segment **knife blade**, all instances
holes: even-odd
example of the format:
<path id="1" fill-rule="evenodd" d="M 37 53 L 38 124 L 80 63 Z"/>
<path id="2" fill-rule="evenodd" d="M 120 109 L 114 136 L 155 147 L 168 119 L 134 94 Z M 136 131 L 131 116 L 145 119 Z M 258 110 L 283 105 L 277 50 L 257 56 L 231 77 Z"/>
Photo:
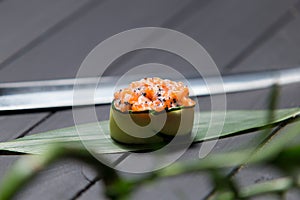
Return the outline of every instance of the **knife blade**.
<path id="1" fill-rule="evenodd" d="M 74 106 L 81 106 L 94 104 L 109 104 L 113 98 L 113 93 L 115 90 L 115 85 L 120 77 L 102 77 L 100 82 L 96 88 L 98 77 L 92 77 L 90 78 L 68 79 L 23 82 L 4 83 L 0 83 L 0 111 L 11 111 L 31 109 L 35 109 L 56 108 Z M 300 68 L 293 68 L 291 69 L 287 69 L 279 70 L 248 73 L 243 74 L 227 75 L 222 77 L 224 83 L 217 82 L 218 77 L 208 77 L 204 79 L 198 78 L 189 79 L 183 82 L 188 82 L 192 90 L 191 95 L 196 96 L 217 95 L 215 94 L 239 92 L 267 88 L 275 84 L 284 85 L 300 82 Z M 73 102 L 73 87 L 76 81 L 76 88 L 82 92 L 93 90 L 95 91 L 95 98 L 93 102 L 87 99 L 83 96 Z M 215 81 L 214 90 L 209 90 L 206 84 L 207 82 L 214 83 Z M 130 77 L 127 81 L 132 82 L 135 77 Z M 119 85 L 118 87 L 123 87 Z"/>

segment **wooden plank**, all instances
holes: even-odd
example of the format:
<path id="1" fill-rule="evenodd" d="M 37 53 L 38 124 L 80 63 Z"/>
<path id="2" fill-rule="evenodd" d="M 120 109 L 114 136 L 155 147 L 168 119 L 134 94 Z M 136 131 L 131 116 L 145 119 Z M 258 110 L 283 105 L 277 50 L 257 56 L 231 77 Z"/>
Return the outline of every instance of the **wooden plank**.
<path id="1" fill-rule="evenodd" d="M 84 0 L 80 1 L 76 0 L 63 0 L 65 1 L 55 0 L 51 1 L 45 0 L 29 0 L 27 1 L 11 0 L 9 1 L 3 1 L 0 5 L 0 25 L 1 29 L 0 34 L 0 68 L 3 67 L 5 62 L 9 62 L 24 50 L 24 48 L 29 47 L 30 43 L 34 41 L 38 38 L 42 39 L 41 37 L 62 20 L 89 2 L 89 0 Z"/>
<path id="2" fill-rule="evenodd" d="M 297 84 L 292 84 L 287 86 L 281 87 L 280 94 L 281 95 L 279 99 L 279 106 L 282 107 L 299 107 L 300 105 L 300 94 L 296 91 L 299 91 L 300 84 L 299 83 Z"/>
<path id="3" fill-rule="evenodd" d="M 20 157 L 18 156 L 11 156 L 13 155 L 6 156 L 2 155 L 1 157 L 0 155 L 0 164 L 1 162 L 0 169 L 0 177 L 3 177 L 5 175 L 6 171 L 10 169 L 11 165 Z"/>
<path id="4" fill-rule="evenodd" d="M 237 1 L 233 0 L 224 2 L 212 1 L 199 9 L 195 12 L 193 12 L 188 15 L 184 15 L 184 18 L 179 20 L 175 23 L 170 22 L 163 25 L 163 27 L 171 28 L 182 32 L 190 36 L 204 46 L 216 63 L 222 73 L 228 73 L 226 67 L 244 50 L 255 41 L 267 32 L 268 35 L 272 26 L 277 23 L 286 12 L 291 13 L 293 9 L 290 8 L 298 1 L 250 1 Z M 111 66 L 107 71 L 108 74 L 121 75 L 128 71 L 129 68 L 140 64 L 152 62 L 162 63 L 172 67 L 187 76 L 195 76 L 195 71 L 192 70 L 190 65 L 185 61 L 180 59 L 176 56 L 163 52 L 159 52 L 152 50 L 138 52 L 133 52 L 120 59 Z M 194 5 L 196 8 L 198 5 Z"/>
<path id="5" fill-rule="evenodd" d="M 182 32 L 190 36 L 204 46 L 216 63 L 222 73 L 228 73 L 227 68 L 242 51 L 247 50 L 250 45 L 264 35 L 263 39 L 270 34 L 270 28 L 277 24 L 286 13 L 293 13 L 293 7 L 298 1 L 273 1 L 269 0 L 261 1 L 241 1 L 231 0 L 226 2 L 212 1 L 208 4 L 197 11 L 174 23 L 167 24 L 163 27 L 171 28 Z M 171 55 L 162 52 L 156 53 L 150 51 L 141 53 L 135 52 L 115 64 L 114 68 L 108 71 L 111 73 L 118 74 L 123 74 L 130 67 L 151 61 L 157 62 L 169 65 L 182 72 L 190 69 L 188 64 Z M 112 70 L 117 68 L 119 70 Z"/>
<path id="6" fill-rule="evenodd" d="M 20 136 L 26 132 L 26 131 L 30 130 L 32 126 L 39 123 L 45 118 L 49 115 L 45 112 L 43 113 L 38 113 L 24 114 L 18 115 L 0 116 L 0 124 L 1 128 L 0 133 L 0 141 L 6 141 L 14 139 Z"/>
<path id="7" fill-rule="evenodd" d="M 37 177 L 31 182 L 22 190 L 17 194 L 16 199 L 71 199 L 76 193 L 87 185 L 89 181 L 85 179 L 81 173 L 81 169 L 82 165 L 79 163 L 73 161 L 63 160 L 65 161 L 58 162 L 46 169 L 39 173 Z"/>
<path id="8" fill-rule="evenodd" d="M 40 199 L 44 197 L 48 199 L 53 199 L 54 196 L 58 197 L 62 199 L 71 199 L 76 193 L 87 185 L 90 182 L 81 175 L 81 169 L 82 165 L 75 162 L 67 161 L 61 161 L 49 167 L 38 174 L 37 178 L 33 179 L 24 189 L 19 191 L 15 199 Z M 17 160 L 21 158 L 21 156 L 16 156 L 8 155 L 10 156 L 0 155 L 0 174 L 1 180 L 5 174 Z M 53 193 L 55 190 L 55 196 Z"/>
<path id="9" fill-rule="evenodd" d="M 299 15 L 296 19 L 287 24 L 284 28 L 279 31 L 266 41 L 257 50 L 247 57 L 244 61 L 240 63 L 240 65 L 232 69 L 232 72 L 237 73 L 235 72 L 240 72 L 264 70 L 269 69 L 269 70 L 276 69 L 280 69 L 293 67 L 298 66 L 299 68 L 300 62 L 299 54 L 300 52 L 300 37 L 299 33 L 300 29 L 300 18 Z"/>
<path id="10" fill-rule="evenodd" d="M 225 2 L 221 5 L 219 1 L 209 5 L 213 8 L 206 7 L 206 13 L 198 13 L 189 24 L 187 22 L 187 28 L 196 30 L 191 36 L 197 38 L 211 54 L 219 67 L 223 68 L 229 64 L 245 49 L 254 42 L 262 35 L 286 13 L 291 11 L 289 9 L 293 7 L 298 1 L 274 1 L 270 0 L 258 1 L 245 1 L 247 0 L 239 1 L 234 0 Z M 195 24 L 198 24 L 199 29 L 195 29 Z M 203 24 L 199 23 L 199 20 L 204 20 Z"/>
<path id="11" fill-rule="evenodd" d="M 109 200 L 102 194 L 104 193 L 103 189 L 102 182 L 98 182 L 92 185 L 91 186 L 87 191 L 82 193 L 77 199 L 78 200 L 91 200 L 96 198 L 98 199 L 105 200 Z"/>
<path id="12" fill-rule="evenodd" d="M 251 2 L 243 1 L 213 2 L 206 5 L 202 8 L 200 3 L 198 10 L 192 13 L 176 23 L 171 21 L 170 18 L 175 17 L 180 13 L 180 7 L 190 6 L 190 1 L 178 1 L 177 3 L 166 1 L 162 5 L 155 1 L 147 2 L 136 1 L 126 2 L 104 2 L 92 10 L 87 14 L 46 41 L 13 63 L 3 70 L 0 76 L 0 81 L 31 80 L 74 77 L 80 64 L 88 52 L 98 43 L 110 36 L 124 30 L 141 26 L 159 26 L 163 25 L 168 28 L 172 28 L 180 31 L 194 38 L 205 46 L 209 52 L 220 66 L 226 65 L 231 60 L 244 48 L 263 32 L 270 25 L 275 22 L 282 13 L 286 12 L 295 1 L 294 0 L 282 1 L 277 1 L 266 0 Z M 146 62 L 153 57 L 154 62 L 166 63 L 177 68 L 185 69 L 187 63 L 179 62 L 178 59 L 172 62 L 172 57 L 147 54 L 140 56 L 134 60 L 126 58 L 126 62 L 121 62 L 118 66 L 118 70 L 110 70 L 110 74 L 122 73 L 137 64 Z M 133 4 L 142 11 L 130 16 L 132 7 L 128 6 Z M 272 9 L 268 12 L 264 11 L 272 4 Z M 115 10 L 118 8 L 123 8 L 120 10 Z M 211 14 L 213 18 L 208 18 Z M 110 23 L 106 23 L 109 18 Z M 246 21 L 242 25 L 241 21 Z M 199 28 L 195 28 L 196 24 Z M 252 16 L 254 12 L 256 15 Z"/>
<path id="13" fill-rule="evenodd" d="M 105 1 L 96 6 L 85 15 L 81 17 L 68 26 L 64 27 L 64 30 L 58 32 L 24 55 L 20 58 L 15 60 L 0 72 L 0 78 L 1 82 L 5 82 L 25 80 L 34 80 L 60 78 L 74 77 L 81 63 L 87 54 L 99 43 L 108 37 L 125 30 L 141 26 L 158 26 L 179 10 L 183 6 L 191 1 L 168 0 L 161 4 L 159 0 L 153 1 L 145 1 L 133 0 L 131 1 Z"/>

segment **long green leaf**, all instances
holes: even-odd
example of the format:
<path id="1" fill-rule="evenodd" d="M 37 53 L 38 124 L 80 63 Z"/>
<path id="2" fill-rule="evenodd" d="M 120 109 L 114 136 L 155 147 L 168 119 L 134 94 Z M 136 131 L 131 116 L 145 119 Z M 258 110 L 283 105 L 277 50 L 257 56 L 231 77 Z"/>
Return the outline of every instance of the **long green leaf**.
<path id="1" fill-rule="evenodd" d="M 80 125 L 76 127 L 71 127 L 35 134 L 11 141 L 0 143 L 0 150 L 34 154 L 40 154 L 47 150 L 47 145 L 55 143 L 63 143 L 66 145 L 81 146 L 82 142 L 97 153 L 114 153 L 125 152 L 131 150 L 145 150 L 153 148 L 153 146 L 146 145 L 128 146 L 120 146 L 110 139 L 109 134 L 108 121 L 100 121 L 102 122 Z M 293 118 L 300 115 L 300 108 L 288 109 L 276 110 L 274 119 L 269 123 L 266 118 L 268 110 L 257 110 L 253 111 L 249 110 L 245 110 L 227 111 L 225 122 L 222 132 L 218 133 L 215 125 L 210 126 L 210 131 L 215 134 L 206 135 L 210 121 L 211 113 L 207 112 L 202 112 L 199 116 L 199 123 L 193 124 L 197 128 L 197 133 L 194 142 L 198 142 L 210 139 L 248 132 L 255 129 L 259 129 L 271 124 L 273 124 Z M 214 116 L 222 118 L 222 113 L 216 112 Z M 77 130 L 81 133 L 79 137 Z"/>

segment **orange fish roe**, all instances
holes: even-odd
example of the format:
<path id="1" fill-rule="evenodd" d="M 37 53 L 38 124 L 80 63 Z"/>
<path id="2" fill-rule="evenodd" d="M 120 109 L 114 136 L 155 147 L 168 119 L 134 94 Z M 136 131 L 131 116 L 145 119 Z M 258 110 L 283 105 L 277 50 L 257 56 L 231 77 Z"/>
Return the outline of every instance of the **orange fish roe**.
<path id="1" fill-rule="evenodd" d="M 176 82 L 166 79 L 165 80 L 155 77 L 153 78 L 145 78 L 138 81 L 132 82 L 127 88 L 121 89 L 114 93 L 114 106 L 119 110 L 123 112 L 131 110 L 132 111 L 138 111 L 153 110 L 158 112 L 166 109 L 166 110 L 177 107 L 182 106 L 194 106 L 195 102 L 189 97 L 189 91 L 187 87 L 181 82 Z"/>

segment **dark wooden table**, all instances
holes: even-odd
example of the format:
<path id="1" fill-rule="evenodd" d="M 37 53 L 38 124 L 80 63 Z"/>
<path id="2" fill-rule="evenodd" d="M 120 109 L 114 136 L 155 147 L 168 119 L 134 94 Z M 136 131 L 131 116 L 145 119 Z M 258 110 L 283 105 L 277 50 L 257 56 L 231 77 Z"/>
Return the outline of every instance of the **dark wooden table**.
<path id="1" fill-rule="evenodd" d="M 204 46 L 213 58 L 222 74 L 228 74 L 295 67 L 300 64 L 300 0 L 229 0 L 225 1 L 207 0 L 156 0 L 148 1 L 144 0 L 112 1 L 96 0 L 0 0 L 0 82 L 6 82 L 68 78 L 74 77 L 81 63 L 85 57 L 97 44 L 110 36 L 125 30 L 138 27 L 151 26 L 164 27 L 180 31 L 192 37 Z M 82 164 L 66 160 L 53 165 L 39 174 L 38 178 L 21 191 L 15 199 L 99 199 L 103 199 L 101 180 L 96 182 L 94 172 Z M 38 112 L 28 112 L 17 114 L 0 114 L 0 141 L 6 141 L 40 132 L 74 125 L 71 108 L 63 110 L 49 110 Z M 133 195 L 133 199 L 203 199 L 212 192 L 213 188 L 205 174 L 193 174 L 170 179 L 165 179 L 144 187 Z M 167 53 L 147 50 L 133 53 L 121 58 L 107 71 L 107 75 L 120 75 L 132 66 L 149 62 L 156 62 L 178 67 L 185 67 L 186 63 Z M 257 109 L 266 108 L 269 89 L 226 95 L 228 109 Z M 266 167 L 255 167 L 244 166 L 234 176 L 242 186 L 270 179 L 280 175 Z M 241 148 L 268 145 L 254 143 L 257 132 L 219 140 L 212 152 L 218 152 L 229 151 Z M 281 87 L 280 103 L 279 108 L 300 106 L 299 83 Z M 8 155 L 2 154 L 0 158 L 0 180 L 12 165 L 22 155 Z M 180 160 L 198 159 L 198 155 L 201 144 L 196 144 L 186 152 Z M 102 119 L 108 119 L 109 106 L 98 106 Z M 109 158 L 121 164 L 127 157 L 117 154 Z M 199 102 L 203 108 L 209 108 L 209 97 L 202 97 Z M 300 194 L 292 191 L 287 194 L 288 199 L 299 199 Z M 281 128 L 275 135 L 279 135 L 285 128 Z"/>

